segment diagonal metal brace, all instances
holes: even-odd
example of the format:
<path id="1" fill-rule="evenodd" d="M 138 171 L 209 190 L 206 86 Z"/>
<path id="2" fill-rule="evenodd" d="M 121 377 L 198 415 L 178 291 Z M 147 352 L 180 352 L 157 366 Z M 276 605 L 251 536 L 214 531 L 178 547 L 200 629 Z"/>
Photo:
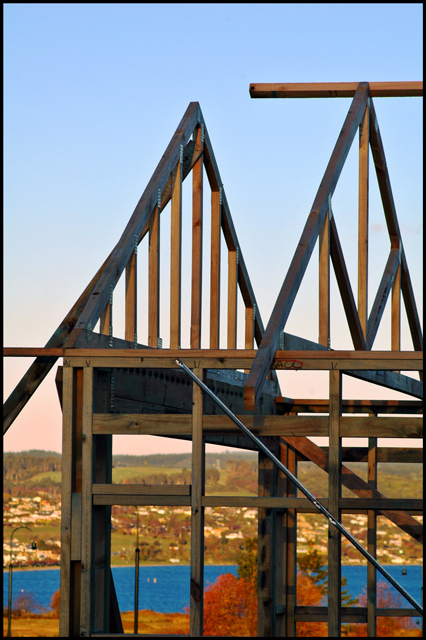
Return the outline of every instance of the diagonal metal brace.
<path id="1" fill-rule="evenodd" d="M 342 524 L 335 519 L 332 515 L 315 497 L 256 436 L 252 433 L 204 383 L 180 360 L 176 358 L 176 362 L 194 381 L 231 419 L 277 467 L 281 470 L 312 503 L 352 544 L 401 594 L 422 616 L 423 614 L 423 609 L 405 590 L 352 535 Z"/>

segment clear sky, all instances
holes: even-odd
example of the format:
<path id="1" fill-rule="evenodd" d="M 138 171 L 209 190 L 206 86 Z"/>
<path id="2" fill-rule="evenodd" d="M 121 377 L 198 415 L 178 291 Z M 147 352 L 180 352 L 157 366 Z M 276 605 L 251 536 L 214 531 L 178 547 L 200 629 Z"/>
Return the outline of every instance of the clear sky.
<path id="1" fill-rule="evenodd" d="M 422 3 L 304 4 L 162 4 L 3 4 L 4 10 L 4 345 L 9 346 L 43 346 L 116 244 L 190 101 L 199 101 L 214 150 L 242 250 L 265 326 L 279 291 L 350 104 L 350 99 L 252 100 L 249 95 L 250 82 L 412 81 L 422 79 Z M 406 254 L 420 315 L 422 311 L 422 100 L 418 98 L 376 98 L 375 103 Z M 3 438 L 5 451 L 35 448 L 61 451 L 61 413 L 54 382 L 56 366 Z M 333 200 L 333 211 L 356 296 L 357 155 L 355 142 Z M 369 302 L 371 307 L 388 256 L 389 244 L 373 168 L 370 172 L 370 279 Z M 285 331 L 317 341 L 316 250 Z M 288 373 L 281 386 L 284 395 L 295 397 L 326 397 L 328 380 Z M 157 438 L 117 440 L 115 453 L 150 453 L 189 450 L 189 445 Z M 332 348 L 352 348 L 336 288 L 333 283 Z M 4 393 L 6 398 L 32 361 L 28 359 L 7 359 L 4 366 Z M 355 384 L 345 378 L 344 397 L 403 397 L 377 387 Z M 373 348 L 390 349 L 389 308 Z M 402 348 L 411 350 L 404 313 Z M 139 342 L 144 342 L 144 327 L 138 327 Z"/>

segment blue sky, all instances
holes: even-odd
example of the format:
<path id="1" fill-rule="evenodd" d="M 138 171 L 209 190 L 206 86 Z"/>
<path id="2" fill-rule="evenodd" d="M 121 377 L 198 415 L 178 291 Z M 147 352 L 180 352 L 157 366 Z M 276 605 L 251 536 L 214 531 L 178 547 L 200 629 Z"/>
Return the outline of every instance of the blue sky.
<path id="1" fill-rule="evenodd" d="M 422 4 L 4 4 L 4 342 L 6 346 L 43 346 L 118 240 L 190 101 L 200 103 L 253 287 L 266 325 L 350 104 L 350 99 L 252 100 L 249 95 L 250 82 L 404 81 L 422 79 Z M 420 315 L 422 286 L 422 100 L 418 98 L 374 99 L 404 243 Z M 61 415 L 52 372 L 3 439 L 5 450 L 37 448 L 61 450 Z M 355 293 L 356 289 L 357 159 L 355 143 L 333 199 L 333 210 Z M 384 268 L 389 246 L 373 168 L 370 172 L 370 306 Z M 317 340 L 316 252 L 285 331 Z M 336 291 L 332 319 L 332 348 L 351 348 Z M 27 360 L 5 362 L 5 394 L 6 398 L 31 362 Z M 312 381 L 301 391 L 300 379 L 285 380 L 285 395 L 306 396 L 306 392 L 324 396 L 324 386 L 317 391 Z M 390 349 L 387 316 L 374 348 Z M 164 444 L 155 438 L 139 452 L 164 450 Z M 412 347 L 405 330 L 401 348 Z M 347 390 L 351 398 L 364 391 L 356 387 Z M 389 397 L 377 387 L 370 397 Z M 125 452 L 128 440 L 116 449 Z"/>

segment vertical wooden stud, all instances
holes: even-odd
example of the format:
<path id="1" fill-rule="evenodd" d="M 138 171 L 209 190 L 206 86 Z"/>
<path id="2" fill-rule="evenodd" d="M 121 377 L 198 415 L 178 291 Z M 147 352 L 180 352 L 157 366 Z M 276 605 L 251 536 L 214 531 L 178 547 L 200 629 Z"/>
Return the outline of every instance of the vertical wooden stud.
<path id="1" fill-rule="evenodd" d="M 365 340 L 367 335 L 368 303 L 368 234 L 369 200 L 369 107 L 367 106 L 364 116 L 363 121 L 360 126 L 359 149 L 359 215 L 358 238 L 358 312 L 361 326 Z"/>
<path id="2" fill-rule="evenodd" d="M 203 392 L 195 382 L 193 386 L 192 439 L 192 480 L 191 503 L 191 549 L 190 604 L 190 637 L 199 637 L 203 635 L 203 599 L 204 577 L 204 508 L 202 504 L 202 498 L 205 492 L 205 448 L 203 434 Z M 194 374 L 203 380 L 203 369 L 194 368 Z"/>
<path id="3" fill-rule="evenodd" d="M 287 620 L 286 612 L 287 576 L 287 557 L 286 553 L 287 537 L 287 515 L 286 510 L 276 510 L 275 517 L 276 521 L 275 536 L 275 547 L 274 551 L 276 580 L 275 578 L 275 635 L 278 637 L 285 637 Z M 276 492 L 278 496 L 286 496 L 289 481 L 283 473 L 279 470 L 277 480 L 277 488 Z M 287 454 L 288 447 L 280 438 L 278 448 L 278 456 L 283 465 L 288 467 Z"/>
<path id="4" fill-rule="evenodd" d="M 203 159 L 201 156 L 197 161 L 192 170 L 193 180 L 192 221 L 192 276 L 191 299 L 191 333 L 190 340 L 192 349 L 199 349 L 201 346 L 201 322 L 202 300 L 202 251 L 203 229 Z M 196 144 L 202 145 L 201 134 L 202 134 L 201 127 L 198 127 L 194 135 Z"/>
<path id="5" fill-rule="evenodd" d="M 211 198 L 211 272 L 210 295 L 210 348 L 215 349 L 219 348 L 220 311 L 220 253 L 221 231 L 221 191 L 212 191 Z"/>
<path id="6" fill-rule="evenodd" d="M 227 349 L 236 349 L 237 329 L 237 295 L 238 273 L 238 250 L 228 250 L 228 306 L 227 329 Z"/>
<path id="7" fill-rule="evenodd" d="M 170 266 L 171 270 L 170 285 L 170 349 L 176 349 L 180 348 L 181 328 L 181 244 L 182 222 L 182 154 L 176 170 L 172 173 L 172 192 L 171 215 L 171 259 Z"/>
<path id="8" fill-rule="evenodd" d="M 245 349 L 253 349 L 254 345 L 254 328 L 255 324 L 254 309 L 253 307 L 245 306 Z M 245 370 L 245 373 L 248 374 L 251 370 Z"/>
<path id="9" fill-rule="evenodd" d="M 112 306 L 109 300 L 101 314 L 100 321 L 100 333 L 103 335 L 110 335 L 110 329 L 112 322 Z"/>
<path id="10" fill-rule="evenodd" d="M 72 602 L 71 582 L 72 578 L 71 557 L 72 498 L 73 436 L 73 367 L 64 367 L 63 374 L 62 408 L 63 414 L 62 453 L 62 475 L 61 498 L 61 555 L 60 578 L 61 589 L 60 598 L 60 612 L 59 633 L 60 637 L 72 637 L 73 633 L 71 608 Z"/>
<path id="11" fill-rule="evenodd" d="M 83 390 L 82 439 L 83 443 L 82 452 L 82 520 L 81 549 L 81 599 L 80 608 L 81 612 L 80 627 L 80 636 L 90 636 L 93 631 L 93 570 L 92 555 L 93 551 L 92 538 L 92 493 L 93 471 L 93 444 L 92 427 L 93 405 L 93 367 L 84 367 L 83 372 Z"/>
<path id="12" fill-rule="evenodd" d="M 324 224 L 319 236 L 319 343 L 329 347 L 330 331 L 330 242 L 329 223 L 331 211 L 329 211 L 324 221 Z"/>
<path id="13" fill-rule="evenodd" d="M 135 344 L 137 343 L 137 260 L 137 248 L 135 245 L 135 249 L 132 254 L 126 267 L 125 308 L 125 339 Z"/>
<path id="14" fill-rule="evenodd" d="M 275 605 L 276 569 L 275 564 L 276 542 L 275 538 L 276 522 L 276 509 L 258 508 L 258 614 L 257 633 L 259 637 L 275 637 Z M 277 483 L 277 469 L 273 462 L 263 452 L 258 453 L 258 496 L 263 497 L 276 495 Z M 279 438 L 268 438 L 267 446 L 275 455 L 279 454 Z"/>
<path id="15" fill-rule="evenodd" d="M 341 496 L 341 449 L 340 426 L 341 404 L 341 371 L 331 370 L 329 374 L 329 497 L 329 512 L 340 522 L 339 500 Z M 328 559 L 328 637 L 340 637 L 341 633 L 341 533 L 329 522 Z"/>
<path id="16" fill-rule="evenodd" d="M 286 546 L 287 551 L 286 558 L 286 587 L 287 591 L 286 602 L 286 631 L 287 637 L 296 637 L 295 609 L 297 602 L 297 564 L 296 560 L 297 548 L 297 513 L 296 509 L 287 509 Z M 287 454 L 287 467 L 291 473 L 295 476 L 297 475 L 297 464 L 296 453 L 293 448 L 288 447 Z M 297 497 L 297 488 L 291 481 L 287 481 L 287 497 Z"/>
<path id="17" fill-rule="evenodd" d="M 83 372 L 81 368 L 64 367 L 63 376 L 63 429 L 62 496 L 61 536 L 63 551 L 61 555 L 61 586 L 60 609 L 60 635 L 66 637 L 73 637 L 79 634 L 80 624 L 80 600 L 81 590 L 80 586 L 81 566 L 81 498 L 82 476 L 82 417 L 83 395 Z"/>
<path id="18" fill-rule="evenodd" d="M 158 346 L 159 328 L 159 300 L 160 278 L 160 207 L 158 203 L 150 219 L 149 234 L 148 276 L 148 346 L 155 348 Z"/>
<path id="19" fill-rule="evenodd" d="M 253 349 L 254 345 L 254 326 L 255 320 L 254 315 L 254 311 L 253 307 L 245 307 L 245 349 Z"/>
<path id="20" fill-rule="evenodd" d="M 376 569 L 369 561 L 367 564 L 367 637 L 376 637 Z M 375 489 L 377 489 L 377 438 L 369 438 L 368 443 L 368 483 Z M 375 510 L 367 510 L 367 551 L 376 559 L 377 523 L 377 518 Z"/>

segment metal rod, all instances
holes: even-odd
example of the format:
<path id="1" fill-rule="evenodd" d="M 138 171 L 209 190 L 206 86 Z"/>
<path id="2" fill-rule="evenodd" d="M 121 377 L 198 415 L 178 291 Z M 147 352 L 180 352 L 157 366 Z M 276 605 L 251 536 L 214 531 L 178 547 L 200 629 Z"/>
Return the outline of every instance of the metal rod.
<path id="1" fill-rule="evenodd" d="M 139 541 L 138 535 L 139 531 L 139 512 L 137 506 L 136 515 L 137 513 L 136 536 L 135 561 L 135 584 L 134 607 L 134 634 L 138 634 L 138 621 L 139 599 L 139 560 L 140 558 Z"/>
<path id="2" fill-rule="evenodd" d="M 423 609 L 405 590 L 377 561 L 352 535 L 343 525 L 334 518 L 331 514 L 306 488 L 262 442 L 254 435 L 204 383 L 182 362 L 176 358 L 176 362 L 196 383 L 200 388 L 212 398 L 215 402 L 232 420 L 256 445 L 265 455 L 275 463 L 278 467 L 297 487 L 314 505 L 355 547 L 403 596 L 417 611 L 423 615 Z"/>

